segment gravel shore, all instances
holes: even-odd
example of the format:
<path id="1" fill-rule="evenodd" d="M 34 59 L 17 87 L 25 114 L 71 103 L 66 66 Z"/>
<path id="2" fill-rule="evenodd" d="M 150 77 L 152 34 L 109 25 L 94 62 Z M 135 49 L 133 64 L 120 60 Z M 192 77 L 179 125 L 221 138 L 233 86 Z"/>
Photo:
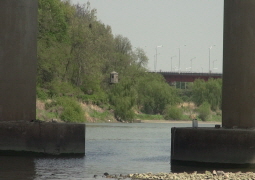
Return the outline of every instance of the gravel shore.
<path id="1" fill-rule="evenodd" d="M 251 172 L 242 173 L 242 172 L 231 173 L 231 172 L 216 171 L 214 170 L 213 172 L 207 171 L 204 172 L 206 173 L 196 173 L 198 172 L 189 173 L 183 172 L 185 173 L 159 173 L 155 174 L 151 173 L 147 173 L 137 174 L 139 173 L 124 175 L 113 175 L 105 174 L 107 179 L 108 178 L 112 178 L 120 180 L 121 179 L 143 180 L 255 180 L 255 173 Z"/>

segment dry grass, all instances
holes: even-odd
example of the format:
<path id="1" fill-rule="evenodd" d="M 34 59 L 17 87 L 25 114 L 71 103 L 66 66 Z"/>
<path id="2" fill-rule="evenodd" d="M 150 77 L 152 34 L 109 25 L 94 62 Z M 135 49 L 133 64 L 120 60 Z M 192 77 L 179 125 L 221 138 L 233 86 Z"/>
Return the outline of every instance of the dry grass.
<path id="1" fill-rule="evenodd" d="M 80 103 L 81 106 L 85 113 L 84 114 L 85 117 L 87 122 L 95 123 L 96 122 L 109 122 L 110 119 L 110 122 L 117 122 L 114 117 L 112 112 L 107 110 L 105 110 L 102 108 L 93 104 Z M 57 119 L 57 117 L 54 117 L 54 112 L 50 112 L 50 110 L 46 110 L 45 108 L 45 104 L 48 102 L 51 102 L 51 100 L 44 101 L 38 100 L 36 102 L 37 115 L 37 119 L 43 120 L 46 121 L 52 121 L 52 119 L 53 119 L 57 120 Z M 104 114 L 108 113 L 107 114 L 107 115 Z M 62 121 L 60 120 L 58 120 L 58 121 Z"/>

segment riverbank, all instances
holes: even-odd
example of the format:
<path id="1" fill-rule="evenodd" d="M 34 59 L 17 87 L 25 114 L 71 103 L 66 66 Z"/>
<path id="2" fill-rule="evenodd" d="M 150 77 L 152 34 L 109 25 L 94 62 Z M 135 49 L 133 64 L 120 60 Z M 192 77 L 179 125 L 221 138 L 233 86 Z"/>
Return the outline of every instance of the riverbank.
<path id="1" fill-rule="evenodd" d="M 84 114 L 84 122 L 89 123 L 117 123 L 120 122 L 116 120 L 114 115 L 114 111 L 113 110 L 105 109 L 94 104 L 88 103 L 78 102 L 79 106 L 81 107 L 82 111 Z M 44 121 L 64 122 L 68 122 L 67 120 L 65 121 L 61 120 L 61 115 L 63 107 L 59 106 L 55 106 L 52 99 L 43 100 L 37 99 L 36 104 L 36 113 L 37 111 L 36 119 L 38 119 Z M 144 114 L 138 113 L 133 117 L 134 120 L 135 118 L 136 122 L 148 123 L 191 123 L 191 120 L 187 120 L 192 118 L 187 116 L 185 116 L 184 120 L 162 120 L 164 119 L 163 115 L 155 114 L 157 115 Z M 215 121 L 199 121 L 199 124 L 203 124 L 207 123 L 212 124 L 221 124 L 220 119 L 221 121 L 221 117 L 217 119 L 214 114 L 214 116 L 210 119 Z M 185 102 L 182 106 L 186 107 Z M 75 122 L 75 120 L 71 122 Z M 57 113 L 60 112 L 60 114 Z"/>
<path id="2" fill-rule="evenodd" d="M 206 171 L 203 173 L 197 173 L 196 171 L 192 173 L 185 173 L 187 172 L 181 173 L 156 173 L 158 174 L 147 173 L 137 174 L 139 173 L 134 174 L 122 175 L 123 174 L 117 175 L 108 175 L 110 174 L 106 173 L 103 175 L 107 178 L 112 178 L 116 179 L 129 178 L 133 180 L 143 180 L 147 179 L 152 180 L 173 180 L 171 179 L 178 180 L 202 180 L 206 179 L 211 180 L 233 179 L 243 179 L 241 180 L 248 179 L 255 179 L 255 173 L 251 172 L 241 173 L 243 172 L 238 172 L 234 173 L 230 172 L 216 171 L 215 170 L 211 172 L 210 171 Z"/>
<path id="3" fill-rule="evenodd" d="M 190 120 L 185 120 L 187 121 L 182 120 L 178 121 L 180 120 L 177 121 L 171 120 L 141 120 L 141 123 L 183 123 L 192 124 L 192 121 Z M 221 124 L 221 122 L 213 121 L 198 121 L 198 124 Z"/>

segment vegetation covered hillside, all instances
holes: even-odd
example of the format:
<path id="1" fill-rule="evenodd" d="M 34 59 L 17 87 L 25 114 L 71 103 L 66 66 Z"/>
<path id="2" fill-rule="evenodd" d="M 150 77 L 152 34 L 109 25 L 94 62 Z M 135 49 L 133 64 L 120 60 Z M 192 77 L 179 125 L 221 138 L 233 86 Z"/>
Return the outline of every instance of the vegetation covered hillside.
<path id="1" fill-rule="evenodd" d="M 183 92 L 168 85 L 162 76 L 154 73 L 148 73 L 146 67 L 148 59 L 143 49 L 139 48 L 133 49 L 129 39 L 120 35 L 113 35 L 110 27 L 97 20 L 96 14 L 96 10 L 91 8 L 89 3 L 82 5 L 72 5 L 69 1 L 53 0 L 39 0 L 38 31 L 38 64 L 37 89 L 38 107 L 43 107 L 38 109 L 38 118 L 43 119 L 60 119 L 67 122 L 85 122 L 95 115 L 100 120 L 116 119 L 120 121 L 131 121 L 142 116 L 136 114 L 151 114 L 158 118 L 163 117 L 157 115 L 167 114 L 164 118 L 171 119 L 171 111 L 169 117 L 169 111 L 174 109 L 178 111 L 181 109 L 178 105 L 181 103 L 183 94 L 198 105 L 202 105 L 203 101 L 207 101 L 214 111 L 219 108 L 219 99 L 210 101 L 204 100 L 205 97 L 212 98 L 216 95 L 209 93 L 219 93 L 211 87 L 202 87 L 203 82 L 197 83 L 203 88 L 212 88 L 212 92 L 205 92 L 203 97 L 199 97 L 199 88 L 196 89 L 196 82 L 188 91 Z M 109 84 L 109 76 L 112 71 L 118 72 L 119 76 L 119 84 Z M 88 105 L 92 106 L 98 106 L 97 110 L 90 108 L 83 108 Z M 193 92 L 196 99 L 191 99 Z M 221 93 L 216 96 L 221 97 Z"/>

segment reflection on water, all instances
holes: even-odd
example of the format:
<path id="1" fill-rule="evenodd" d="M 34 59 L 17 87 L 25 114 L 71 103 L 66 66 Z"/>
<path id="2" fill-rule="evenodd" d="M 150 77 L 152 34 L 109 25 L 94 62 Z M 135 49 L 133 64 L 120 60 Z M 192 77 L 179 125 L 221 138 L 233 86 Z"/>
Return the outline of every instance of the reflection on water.
<path id="1" fill-rule="evenodd" d="M 83 179 L 85 178 L 85 157 L 81 157 L 79 158 L 75 157 L 61 158 L 54 158 L 51 157 L 47 158 L 37 158 L 33 161 L 35 162 L 36 175 L 35 179 L 37 180 L 42 179 L 48 180 L 49 179 L 70 179 L 74 180 Z"/>
<path id="2" fill-rule="evenodd" d="M 113 174 L 143 173 L 150 172 L 154 173 L 163 172 L 168 172 L 172 171 L 177 172 L 187 172 L 211 170 L 222 170 L 235 172 L 240 170 L 244 172 L 249 171 L 254 171 L 254 168 L 241 167 L 220 167 L 216 164 L 209 166 L 179 165 L 175 164 L 171 166 L 170 161 L 171 127 L 190 127 L 192 124 L 165 124 L 161 123 L 153 124 L 146 123 L 128 124 L 87 124 L 86 129 L 86 157 L 0 157 L 0 179 L 9 180 L 17 179 L 22 180 L 39 180 L 43 179 L 51 180 L 68 179 L 72 180 L 95 179 L 93 175 L 102 175 L 106 172 Z M 211 127 L 215 124 L 200 124 L 200 127 Z"/>
<path id="3" fill-rule="evenodd" d="M 33 180 L 36 175 L 34 161 L 34 159 L 30 157 L 10 157 L 0 156 L 0 179 L 3 180 L 13 180 L 17 179 L 28 180 Z"/>

